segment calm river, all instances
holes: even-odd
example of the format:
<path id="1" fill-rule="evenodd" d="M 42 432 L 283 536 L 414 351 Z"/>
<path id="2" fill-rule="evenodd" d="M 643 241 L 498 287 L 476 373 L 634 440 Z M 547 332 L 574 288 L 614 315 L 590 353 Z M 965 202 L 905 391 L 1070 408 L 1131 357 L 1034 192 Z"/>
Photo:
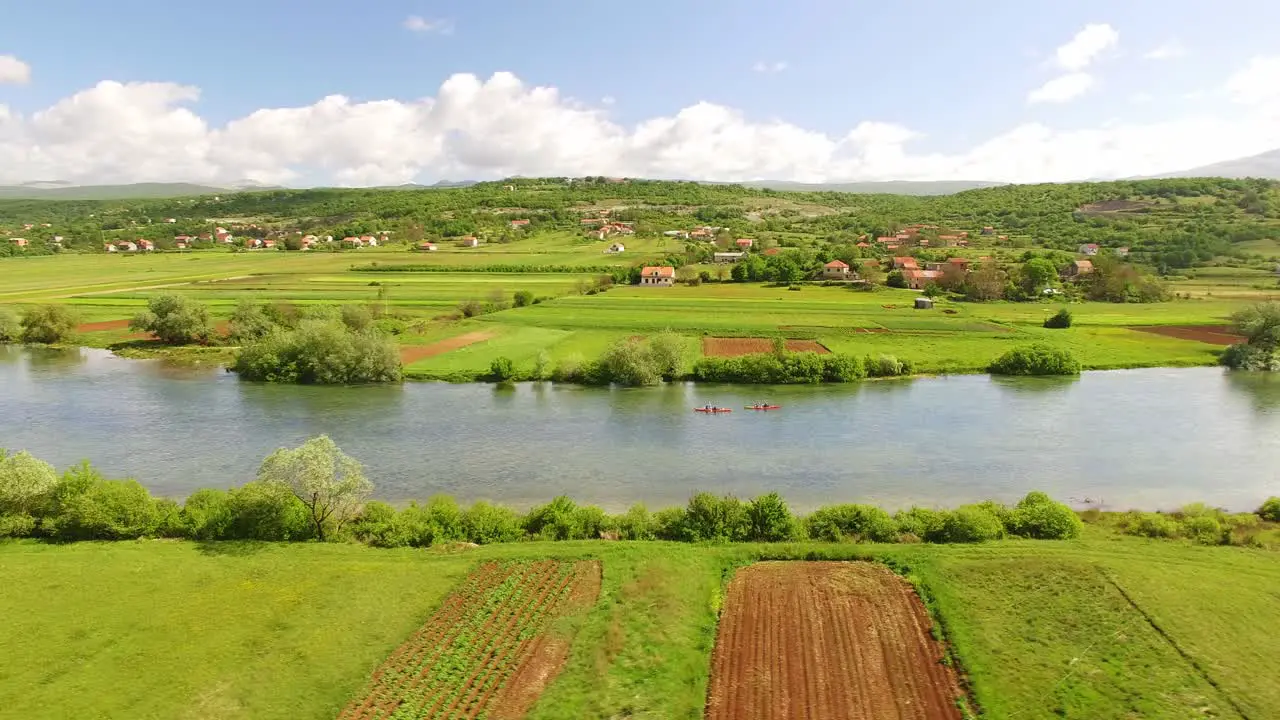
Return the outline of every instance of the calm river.
<path id="1" fill-rule="evenodd" d="M 606 390 L 536 383 L 503 390 L 489 385 L 407 384 L 393 387 L 325 388 L 249 384 L 224 371 L 122 359 L 98 350 L 54 351 L 0 347 L 0 447 L 28 450 L 62 468 L 86 457 L 110 476 L 137 478 L 158 494 L 180 498 L 198 487 L 225 487 L 251 480 L 261 459 L 274 449 L 325 432 L 365 465 L 381 499 L 398 500 L 448 493 L 462 500 L 489 499 L 523 507 L 563 493 L 616 511 L 638 500 L 654 507 L 681 504 L 697 489 L 748 497 L 775 489 L 801 510 L 836 502 L 949 505 L 988 498 L 1012 501 L 1034 488 L 1066 500 L 1101 499 L 1108 508 L 1167 508 L 1198 499 L 1236 509 L 1252 509 L 1267 495 L 1280 493 L 1280 378 L 1234 375 L 1212 368 L 1088 372 L 1077 380 L 1006 380 L 974 375 L 825 387 L 750 388 L 684 384 L 652 389 Z M 732 414 L 711 417 L 690 411 L 708 402 L 737 408 Z M 785 406 L 767 414 L 740 409 L 758 398 Z"/>

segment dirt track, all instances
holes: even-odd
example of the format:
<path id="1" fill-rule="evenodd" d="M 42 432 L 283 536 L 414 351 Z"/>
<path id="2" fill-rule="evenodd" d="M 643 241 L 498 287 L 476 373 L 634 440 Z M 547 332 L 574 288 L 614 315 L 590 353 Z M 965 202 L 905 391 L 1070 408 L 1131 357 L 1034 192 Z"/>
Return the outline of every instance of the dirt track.
<path id="1" fill-rule="evenodd" d="M 490 339 L 496 334 L 491 331 L 476 331 L 445 339 L 427 346 L 407 346 L 400 349 L 401 362 L 406 365 L 417 361 L 435 356 Z"/>
<path id="2" fill-rule="evenodd" d="M 705 337 L 703 341 L 703 352 L 706 357 L 733 357 L 750 354 L 769 353 L 773 351 L 773 340 L 766 338 L 727 338 Z M 821 354 L 829 354 L 829 349 L 814 340 L 785 340 L 786 351 L 795 352 L 813 352 Z"/>
<path id="3" fill-rule="evenodd" d="M 910 585 L 882 566 L 864 562 L 762 562 L 741 569 L 730 583 L 715 650 L 706 713 L 707 720 L 855 719 L 860 720 L 959 720 L 962 716 L 955 703 L 960 691 L 954 671 L 942 663 L 943 651 L 930 634 L 931 619 Z"/>
<path id="4" fill-rule="evenodd" d="M 1245 338 L 1234 333 L 1230 326 L 1214 325 L 1187 325 L 1183 326 L 1135 326 L 1130 329 L 1174 338 L 1224 346 L 1244 342 Z"/>

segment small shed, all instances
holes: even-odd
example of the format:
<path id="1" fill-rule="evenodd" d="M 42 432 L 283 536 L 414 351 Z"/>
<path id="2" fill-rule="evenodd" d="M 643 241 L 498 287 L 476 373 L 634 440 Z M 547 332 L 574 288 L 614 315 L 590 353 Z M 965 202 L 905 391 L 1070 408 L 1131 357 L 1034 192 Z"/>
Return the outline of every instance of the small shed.
<path id="1" fill-rule="evenodd" d="M 917 297 L 914 301 L 914 306 L 916 310 L 933 309 L 934 305 L 933 299 L 926 297 Z"/>

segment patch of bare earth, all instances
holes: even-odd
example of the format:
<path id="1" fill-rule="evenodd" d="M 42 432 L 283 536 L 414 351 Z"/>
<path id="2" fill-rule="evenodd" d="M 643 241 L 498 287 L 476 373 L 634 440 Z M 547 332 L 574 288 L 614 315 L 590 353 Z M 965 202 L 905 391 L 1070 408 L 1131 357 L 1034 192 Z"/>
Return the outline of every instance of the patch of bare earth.
<path id="1" fill-rule="evenodd" d="M 409 364 L 494 338 L 495 332 L 486 330 L 467 333 L 442 340 L 427 346 L 407 346 L 400 349 L 401 363 Z"/>
<path id="2" fill-rule="evenodd" d="M 739 570 L 730 584 L 716 642 L 706 711 L 707 720 L 781 720 L 790 718 L 932 720 L 959 720 L 963 717 L 956 701 L 962 697 L 957 676 L 943 661 L 944 651 L 930 633 L 931 620 L 911 585 L 882 566 L 864 562 L 761 562 Z"/>
<path id="3" fill-rule="evenodd" d="M 130 319 L 113 320 L 84 323 L 77 326 L 76 331 L 82 333 L 127 329 L 130 323 Z"/>
<path id="4" fill-rule="evenodd" d="M 743 355 L 773 352 L 774 346 L 774 340 L 766 338 L 727 338 L 703 337 L 703 355 L 710 357 L 734 357 Z M 812 340 L 794 340 L 790 339 L 785 341 L 785 350 L 792 352 L 814 352 L 820 354 L 829 354 L 830 350 L 820 343 Z"/>
<path id="5" fill-rule="evenodd" d="M 1184 326 L 1136 326 L 1129 329 L 1180 339 L 1225 346 L 1245 342 L 1246 338 L 1234 333 L 1232 327 L 1219 325 L 1188 325 Z"/>

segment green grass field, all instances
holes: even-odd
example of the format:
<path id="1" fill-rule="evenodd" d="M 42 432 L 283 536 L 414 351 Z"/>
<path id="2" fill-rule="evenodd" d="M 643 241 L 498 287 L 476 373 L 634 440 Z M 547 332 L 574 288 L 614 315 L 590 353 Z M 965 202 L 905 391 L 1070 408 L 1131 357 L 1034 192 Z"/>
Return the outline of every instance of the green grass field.
<path id="1" fill-rule="evenodd" d="M 776 545 L 707 546 L 617 542 L 521 543 L 458 551 L 380 550 L 350 545 L 285 544 L 251 545 L 149 541 L 56 546 L 22 542 L 0 543 L 0 615 L 8 622 L 0 667 L 0 716 L 36 720 L 77 716 L 108 718 L 331 719 L 385 656 L 432 612 L 453 584 L 484 559 L 602 558 L 605 584 L 599 601 L 583 620 L 564 670 L 538 701 L 530 718 L 701 718 L 722 588 L 734 568 L 759 558 L 880 558 L 917 580 L 931 597 L 986 718 L 1259 718 L 1280 716 L 1279 663 L 1269 630 L 1280 625 L 1280 555 L 1273 551 L 1189 545 L 1116 536 L 1092 526 L 1078 542 L 1006 541 L 976 546 Z"/>
<path id="2" fill-rule="evenodd" d="M 484 375 L 495 358 L 510 357 L 519 372 L 531 372 L 541 356 L 554 363 L 593 359 L 616 340 L 670 330 L 689 336 L 691 359 L 698 357 L 701 336 L 814 338 L 836 353 L 898 355 L 925 373 L 978 372 L 1009 348 L 1040 341 L 1073 351 L 1088 369 L 1215 364 L 1221 347 L 1131 330 L 1138 325 L 1220 325 L 1247 302 L 1273 296 L 1274 276 L 1264 271 L 1222 267 L 1201 269 L 1170 286 L 1183 299 L 1148 305 L 1071 303 L 1076 325 L 1066 330 L 1045 331 L 1040 323 L 1062 305 L 1058 303 L 966 303 L 941 301 L 933 311 L 913 310 L 914 291 L 884 289 L 876 293 L 808 284 L 798 291 L 756 284 L 714 283 L 666 288 L 618 287 L 596 295 L 579 294 L 596 276 L 590 273 L 467 272 L 465 268 L 486 265 L 625 265 L 647 254 L 673 251 L 675 242 L 660 238 L 630 238 L 624 255 L 604 255 L 608 241 L 589 241 L 570 233 L 552 232 L 471 249 L 443 245 L 437 253 L 413 253 L 390 247 L 342 253 L 229 252 L 165 253 L 138 256 L 78 255 L 1 260 L 8 272 L 0 273 L 0 302 L 21 305 L 51 301 L 74 305 L 84 323 L 128 319 L 158 292 L 182 293 L 209 305 L 214 318 L 225 318 L 239 300 L 326 304 L 373 302 L 384 291 L 390 310 L 412 322 L 413 330 L 397 339 L 406 348 L 428 347 L 443 339 L 480 332 L 488 339 L 410 362 L 405 374 L 418 379 L 469 379 Z M 509 302 L 516 291 L 530 291 L 544 302 L 459 321 L 450 319 L 463 301 Z M 442 272 L 352 272 L 373 261 L 381 265 L 428 264 L 441 266 Z M 127 328 L 85 332 L 83 343 L 105 347 L 130 338 Z"/>

